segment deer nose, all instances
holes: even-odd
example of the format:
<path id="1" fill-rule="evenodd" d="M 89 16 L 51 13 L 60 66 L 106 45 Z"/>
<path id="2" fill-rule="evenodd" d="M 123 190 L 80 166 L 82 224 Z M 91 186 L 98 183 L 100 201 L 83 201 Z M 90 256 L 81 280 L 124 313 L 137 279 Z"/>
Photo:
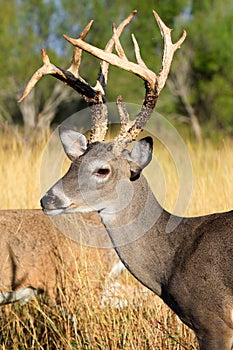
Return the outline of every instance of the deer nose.
<path id="1" fill-rule="evenodd" d="M 45 194 L 41 199 L 40 202 L 42 209 L 46 209 L 51 208 L 56 206 L 57 198 L 54 194 L 50 194 L 49 193 Z"/>

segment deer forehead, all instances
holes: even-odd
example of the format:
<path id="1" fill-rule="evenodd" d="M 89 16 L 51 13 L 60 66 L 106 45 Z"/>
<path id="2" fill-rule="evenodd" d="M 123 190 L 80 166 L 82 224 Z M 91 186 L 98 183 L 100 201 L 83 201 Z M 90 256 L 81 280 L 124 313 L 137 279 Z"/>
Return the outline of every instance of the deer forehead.
<path id="1" fill-rule="evenodd" d="M 116 156 L 112 151 L 113 143 L 109 143 L 101 143 L 91 144 L 83 155 L 76 161 L 76 165 L 80 168 L 83 168 L 84 171 L 94 171 L 100 168 L 109 167 L 113 170 L 116 169 L 118 170 L 127 168 L 128 161 L 125 155 Z"/>
<path id="2" fill-rule="evenodd" d="M 84 176 L 90 174 L 94 174 L 100 170 L 101 169 L 109 169 L 111 175 L 115 174 L 122 175 L 130 174 L 130 166 L 127 160 L 125 159 L 118 158 L 114 157 L 110 158 L 104 157 L 94 158 L 96 157 L 88 157 L 88 158 L 79 163 L 78 167 L 76 169 L 77 173 L 78 171 L 79 176 L 83 175 Z"/>

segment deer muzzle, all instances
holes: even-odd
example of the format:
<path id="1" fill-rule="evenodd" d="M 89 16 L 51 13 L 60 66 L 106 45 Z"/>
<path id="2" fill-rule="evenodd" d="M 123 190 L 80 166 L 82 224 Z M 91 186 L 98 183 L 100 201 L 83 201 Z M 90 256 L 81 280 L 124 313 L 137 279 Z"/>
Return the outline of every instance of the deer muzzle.
<path id="1" fill-rule="evenodd" d="M 63 212 L 65 209 L 62 204 L 61 200 L 55 195 L 49 192 L 42 197 L 40 202 L 43 212 L 48 215 L 52 216 L 57 215 Z"/>

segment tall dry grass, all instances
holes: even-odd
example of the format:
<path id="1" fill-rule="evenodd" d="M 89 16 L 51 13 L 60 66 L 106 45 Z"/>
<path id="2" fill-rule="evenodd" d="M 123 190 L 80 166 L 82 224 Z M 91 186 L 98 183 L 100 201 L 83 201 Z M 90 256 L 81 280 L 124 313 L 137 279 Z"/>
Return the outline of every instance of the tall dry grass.
<path id="1" fill-rule="evenodd" d="M 13 305 L 1 308 L 0 325 L 0 343 L 2 349 L 122 349 L 130 350 L 135 349 L 197 349 L 193 333 L 179 321 L 177 317 L 156 297 L 150 293 L 144 297 L 142 293 L 144 289 L 127 273 L 120 277 L 121 284 L 125 287 L 126 293 L 125 297 L 130 299 L 127 307 L 120 309 L 116 309 L 110 306 L 101 308 L 101 296 L 104 280 L 108 272 L 100 254 L 93 263 L 93 253 L 86 254 L 82 253 L 83 257 L 78 267 L 79 277 L 77 281 L 69 281 L 77 284 L 80 293 L 71 297 L 72 303 L 64 307 L 77 318 L 73 321 L 63 313 L 50 306 L 46 296 L 27 305 Z M 187 147 L 192 161 L 193 175 L 193 191 L 190 203 L 187 209 L 186 215 L 199 215 L 215 211 L 224 211 L 233 207 L 233 182 L 231 178 L 233 166 L 233 140 L 226 139 L 216 146 L 209 141 L 202 144 L 193 144 L 187 141 Z M 29 144 L 21 141 L 16 137 L 2 134 L 0 138 L 0 182 L 1 186 L 0 197 L 0 209 L 23 208 L 39 208 L 40 188 L 39 178 L 41 155 L 45 143 L 45 139 Z M 177 170 L 172 162 L 171 156 L 159 145 L 156 151 L 165 180 L 166 195 L 164 199 L 164 204 L 167 209 L 173 210 L 177 195 L 177 186 L 180 186 Z M 156 167 L 152 164 L 148 174 L 149 180 L 153 188 L 156 188 Z M 127 291 L 134 290 L 136 303 L 134 306 Z M 94 265 L 94 270 L 89 267 Z"/>
<path id="2" fill-rule="evenodd" d="M 40 189 L 40 166 L 42 153 L 47 141 L 46 136 L 38 136 L 36 135 L 27 140 L 22 137 L 19 132 L 11 134 L 6 131 L 0 134 L 0 175 L 1 173 L 0 182 L 1 189 L 0 198 L 0 209 L 14 209 L 39 208 L 39 200 L 41 196 Z"/>

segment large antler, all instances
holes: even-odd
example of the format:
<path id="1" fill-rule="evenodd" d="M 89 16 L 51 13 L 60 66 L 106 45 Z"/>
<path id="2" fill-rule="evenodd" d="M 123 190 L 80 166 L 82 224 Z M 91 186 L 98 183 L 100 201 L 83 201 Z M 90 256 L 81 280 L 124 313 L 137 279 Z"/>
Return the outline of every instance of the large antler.
<path id="1" fill-rule="evenodd" d="M 144 101 L 140 112 L 136 117 L 133 123 L 130 122 L 128 114 L 121 98 L 118 98 L 117 102 L 122 124 L 121 132 L 120 133 L 115 140 L 115 151 L 120 152 L 129 143 L 134 140 L 141 131 L 150 117 L 155 106 L 159 95 L 164 86 L 168 76 L 174 53 L 181 45 L 185 39 L 186 35 L 186 31 L 184 29 L 182 36 L 177 42 L 173 44 L 171 38 L 171 29 L 166 26 L 155 11 L 153 11 L 156 20 L 161 32 L 164 42 L 164 51 L 161 69 L 157 75 L 146 66 L 141 57 L 139 47 L 135 37 L 132 35 L 137 63 L 131 62 L 128 60 L 120 43 L 116 28 L 113 28 L 113 37 L 117 54 L 111 52 L 107 52 L 91 45 L 83 41 L 82 38 L 76 39 L 71 38 L 65 35 L 65 38 L 75 46 L 80 48 L 100 59 L 109 63 L 110 64 L 135 74 L 142 78 L 145 82 L 145 86 L 146 92 Z"/>
<path id="2" fill-rule="evenodd" d="M 81 61 L 82 48 L 76 47 L 74 51 L 72 62 L 70 67 L 66 70 L 60 68 L 51 63 L 45 50 L 42 48 L 42 54 L 43 66 L 34 73 L 27 85 L 19 101 L 19 102 L 23 101 L 41 78 L 46 75 L 51 75 L 60 80 L 71 87 L 81 95 L 90 105 L 92 113 L 93 125 L 90 136 L 90 142 L 103 141 L 107 130 L 108 115 L 105 103 L 105 90 L 107 82 L 109 63 L 105 60 L 101 62 L 97 82 L 95 87 L 91 87 L 79 74 L 79 69 Z M 111 38 L 103 51 L 107 54 L 111 53 L 114 47 L 116 38 L 118 39 L 125 27 L 132 19 L 136 13 L 134 10 L 115 30 Z M 84 29 L 77 40 L 83 41 L 90 30 L 93 21 L 90 21 Z"/>

